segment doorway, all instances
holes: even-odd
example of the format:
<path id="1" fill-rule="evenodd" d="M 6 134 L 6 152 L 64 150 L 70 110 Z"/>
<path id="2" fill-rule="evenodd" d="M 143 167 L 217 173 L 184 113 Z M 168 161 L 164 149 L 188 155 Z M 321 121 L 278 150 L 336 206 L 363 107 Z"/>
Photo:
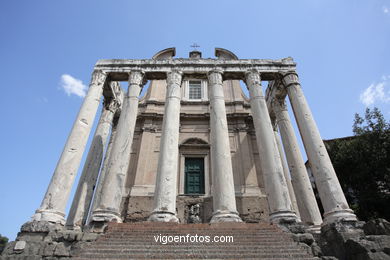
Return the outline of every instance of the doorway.
<path id="1" fill-rule="evenodd" d="M 204 158 L 185 158 L 185 194 L 205 194 L 204 162 Z"/>

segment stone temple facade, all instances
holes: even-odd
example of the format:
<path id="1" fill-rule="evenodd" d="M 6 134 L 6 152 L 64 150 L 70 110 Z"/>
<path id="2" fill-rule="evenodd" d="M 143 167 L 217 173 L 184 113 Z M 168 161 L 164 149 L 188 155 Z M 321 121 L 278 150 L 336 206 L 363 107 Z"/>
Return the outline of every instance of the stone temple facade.
<path id="1" fill-rule="evenodd" d="M 47 222 L 60 224 L 75 230 L 99 230 L 109 222 L 132 222 L 147 221 L 193 223 L 238 222 L 258 222 L 262 220 L 278 223 L 282 221 L 301 222 L 314 229 L 319 228 L 322 223 L 331 223 L 341 219 L 356 220 L 356 216 L 348 205 L 300 85 L 292 57 L 279 60 L 255 59 L 239 59 L 230 51 L 220 48 L 215 49 L 216 59 L 203 59 L 199 51 L 192 51 L 189 58 L 175 58 L 175 48 L 159 51 L 152 59 L 136 60 L 99 60 L 95 66 L 88 92 L 71 131 L 40 207 L 32 218 L 32 222 Z M 290 101 L 325 213 L 321 216 L 306 170 L 285 102 L 287 96 Z M 69 214 L 65 219 L 65 209 L 92 127 L 99 105 L 103 98 L 103 103 L 101 115 L 90 146 Z M 248 98 L 241 89 L 240 80 L 244 82 L 249 91 Z M 129 82 L 127 91 L 122 90 L 120 81 Z M 141 90 L 149 82 L 149 86 L 144 96 L 140 98 Z M 263 93 L 261 81 L 268 81 L 267 90 Z"/>

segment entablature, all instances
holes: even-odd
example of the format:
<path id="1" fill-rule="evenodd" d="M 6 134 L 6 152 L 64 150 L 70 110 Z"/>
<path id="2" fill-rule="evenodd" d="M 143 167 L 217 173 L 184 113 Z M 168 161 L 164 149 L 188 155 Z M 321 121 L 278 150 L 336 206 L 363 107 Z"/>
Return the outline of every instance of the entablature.
<path id="1" fill-rule="evenodd" d="M 295 71 L 296 65 L 292 58 L 286 58 L 277 60 L 263 59 L 245 59 L 235 60 L 213 59 L 186 59 L 181 58 L 177 59 L 165 59 L 161 60 L 147 59 L 119 59 L 99 60 L 95 66 L 95 70 L 101 70 L 109 74 L 111 80 L 118 81 L 124 81 L 128 80 L 130 71 L 139 70 L 145 73 L 145 78 L 149 80 L 166 79 L 166 74 L 174 69 L 180 71 L 185 75 L 190 75 L 199 78 L 205 77 L 209 71 L 219 70 L 223 71 L 223 80 L 244 80 L 246 72 L 250 70 L 257 70 L 261 75 L 262 80 L 273 80 L 279 78 L 281 73 Z"/>

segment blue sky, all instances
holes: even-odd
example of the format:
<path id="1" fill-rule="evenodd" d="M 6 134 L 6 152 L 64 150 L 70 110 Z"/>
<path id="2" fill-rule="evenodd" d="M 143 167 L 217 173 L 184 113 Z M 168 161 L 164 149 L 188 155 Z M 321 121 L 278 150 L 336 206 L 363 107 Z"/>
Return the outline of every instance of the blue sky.
<path id="1" fill-rule="evenodd" d="M 389 120 L 390 113 L 390 0 L 330 0 L 262 1 L 258 0 L 226 1 L 183 1 L 130 1 L 118 0 L 18 1 L 0 1 L 0 66 L 2 106 L 0 163 L 0 233 L 14 239 L 21 225 L 26 222 L 39 206 L 76 115 L 82 101 L 83 85 L 88 85 L 93 66 L 98 59 L 123 58 L 135 59 L 149 58 L 159 50 L 169 47 L 176 47 L 178 57 L 187 57 L 193 42 L 199 43 L 204 58 L 213 57 L 214 47 L 228 48 L 240 58 L 264 58 L 277 59 L 290 56 L 297 62 L 301 83 L 323 138 L 327 139 L 351 135 L 354 112 L 363 113 L 366 106 L 378 106 Z"/>

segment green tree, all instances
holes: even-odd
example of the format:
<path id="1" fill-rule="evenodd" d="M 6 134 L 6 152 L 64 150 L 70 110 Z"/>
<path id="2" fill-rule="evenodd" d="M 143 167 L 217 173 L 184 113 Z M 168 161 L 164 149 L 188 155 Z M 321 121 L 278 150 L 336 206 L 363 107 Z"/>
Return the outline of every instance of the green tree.
<path id="1" fill-rule="evenodd" d="M 8 241 L 8 238 L 4 236 L 3 237 L 0 233 L 0 254 L 1 254 L 6 245 Z"/>
<path id="2" fill-rule="evenodd" d="M 365 112 L 364 119 L 356 113 L 353 126 L 354 137 L 350 137 L 337 139 L 327 142 L 327 146 L 332 162 L 334 166 L 342 187 L 351 206 L 357 215 L 359 219 L 364 220 L 381 217 L 390 220 L 390 124 L 386 122 L 381 112 L 376 108 L 370 110 L 368 107 Z"/>

